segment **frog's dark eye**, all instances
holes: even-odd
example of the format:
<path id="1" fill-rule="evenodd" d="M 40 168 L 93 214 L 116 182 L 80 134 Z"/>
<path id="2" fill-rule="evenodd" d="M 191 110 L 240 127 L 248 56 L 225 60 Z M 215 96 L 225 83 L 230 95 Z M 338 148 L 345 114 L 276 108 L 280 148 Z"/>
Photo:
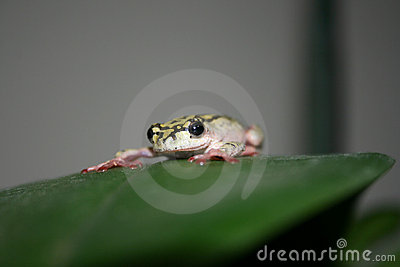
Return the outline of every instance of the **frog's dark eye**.
<path id="1" fill-rule="evenodd" d="M 147 132 L 147 137 L 150 142 L 153 143 L 153 137 L 154 133 L 152 127 L 150 127 Z"/>
<path id="2" fill-rule="evenodd" d="M 191 123 L 189 127 L 189 132 L 195 136 L 200 136 L 204 131 L 204 127 L 202 123 L 198 121 L 194 121 L 196 122 Z"/>

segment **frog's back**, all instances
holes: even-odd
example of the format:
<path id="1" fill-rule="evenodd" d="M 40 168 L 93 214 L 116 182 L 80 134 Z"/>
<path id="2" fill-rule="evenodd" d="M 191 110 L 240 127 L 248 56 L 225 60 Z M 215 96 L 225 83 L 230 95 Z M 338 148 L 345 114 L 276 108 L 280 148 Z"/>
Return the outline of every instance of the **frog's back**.
<path id="1" fill-rule="evenodd" d="M 210 132 L 210 134 L 214 139 L 222 141 L 228 141 L 245 142 L 245 131 L 243 125 L 236 120 L 230 117 L 224 115 L 208 114 L 204 115 L 198 115 L 204 120 L 203 124 L 204 123 Z"/>

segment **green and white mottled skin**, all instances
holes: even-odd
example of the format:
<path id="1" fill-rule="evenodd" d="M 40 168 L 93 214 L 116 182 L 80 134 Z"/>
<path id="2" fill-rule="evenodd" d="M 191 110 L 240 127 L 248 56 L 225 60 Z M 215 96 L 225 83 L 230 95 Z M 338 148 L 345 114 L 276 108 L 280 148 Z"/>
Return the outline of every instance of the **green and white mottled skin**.
<path id="1" fill-rule="evenodd" d="M 188 161 L 203 165 L 208 160 L 223 160 L 232 163 L 238 162 L 235 156 L 252 156 L 257 154 L 256 147 L 261 146 L 264 136 L 262 131 L 258 126 L 253 125 L 246 129 L 237 121 L 227 116 L 212 114 L 206 114 L 202 115 L 192 115 L 180 117 L 164 123 L 156 123 L 151 126 L 146 134 L 153 146 L 136 149 L 129 149 L 118 152 L 114 158 L 110 160 L 88 168 L 83 170 L 82 173 L 93 171 L 102 172 L 115 167 L 125 167 L 136 168 L 143 165 L 138 159 L 140 158 L 150 158 L 160 156 L 166 156 L 172 158 L 188 158 Z"/>

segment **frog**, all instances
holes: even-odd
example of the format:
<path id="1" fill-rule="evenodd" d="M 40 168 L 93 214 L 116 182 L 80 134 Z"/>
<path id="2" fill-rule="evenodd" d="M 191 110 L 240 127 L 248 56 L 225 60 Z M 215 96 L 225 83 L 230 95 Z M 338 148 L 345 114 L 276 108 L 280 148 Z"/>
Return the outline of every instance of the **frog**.
<path id="1" fill-rule="evenodd" d="M 264 134 L 260 127 L 255 124 L 245 128 L 239 121 L 225 115 L 211 114 L 199 114 L 182 116 L 163 123 L 155 123 L 150 126 L 147 131 L 147 138 L 152 146 L 135 149 L 127 149 L 117 152 L 114 158 L 105 162 L 89 167 L 81 171 L 81 173 L 96 172 L 103 172 L 116 167 L 127 167 L 134 169 L 144 166 L 139 158 L 152 158 L 161 156 L 165 156 L 168 158 L 185 159 L 196 164 L 203 165 L 208 161 L 213 160 L 220 160 L 232 163 L 236 163 L 240 161 L 235 157 L 242 156 L 254 156 L 258 154 L 257 148 L 261 147 L 264 139 Z"/>

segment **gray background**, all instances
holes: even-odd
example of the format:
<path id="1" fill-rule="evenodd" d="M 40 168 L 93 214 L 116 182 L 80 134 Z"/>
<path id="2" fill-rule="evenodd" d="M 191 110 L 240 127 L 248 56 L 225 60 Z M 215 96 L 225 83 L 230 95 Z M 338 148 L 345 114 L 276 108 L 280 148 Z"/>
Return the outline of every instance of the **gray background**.
<path id="1" fill-rule="evenodd" d="M 255 100 L 265 119 L 269 130 L 270 150 L 271 154 L 296 154 L 306 152 L 306 82 L 309 52 L 309 31 L 312 2 L 307 1 L 75 1 L 1 1 L 0 2 L 0 24 L 1 152 L 1 188 L 46 178 L 52 178 L 76 172 L 98 161 L 108 160 L 119 147 L 122 120 L 129 105 L 139 91 L 155 79 L 178 70 L 196 68 L 210 69 L 230 76 L 242 85 Z M 399 68 L 399 1 L 340 1 L 340 21 L 343 52 L 346 98 L 343 104 L 346 126 L 344 135 L 345 152 L 372 151 L 386 153 L 399 160 Z M 400 199 L 398 192 L 400 169 L 397 164 L 387 176 L 372 186 L 362 200 L 361 211 L 369 207 Z"/>

